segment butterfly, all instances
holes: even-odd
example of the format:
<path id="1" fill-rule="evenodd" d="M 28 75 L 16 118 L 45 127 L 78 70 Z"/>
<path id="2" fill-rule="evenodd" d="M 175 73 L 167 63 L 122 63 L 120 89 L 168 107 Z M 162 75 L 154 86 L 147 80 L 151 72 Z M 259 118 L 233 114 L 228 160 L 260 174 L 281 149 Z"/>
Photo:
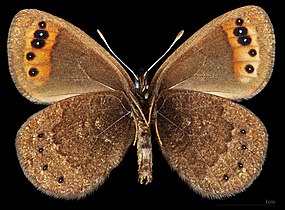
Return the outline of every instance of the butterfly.
<path id="1" fill-rule="evenodd" d="M 173 170 L 197 193 L 206 198 L 218 199 L 235 195 L 249 187 L 261 172 L 267 151 L 268 135 L 265 127 L 258 117 L 246 108 L 235 101 L 251 98 L 262 90 L 270 79 L 274 63 L 275 41 L 273 27 L 267 14 L 262 8 L 255 6 L 245 6 L 226 13 L 208 23 L 189 38 L 169 56 L 159 68 L 152 79 L 148 80 L 148 70 L 139 75 L 130 76 L 121 63 L 105 49 L 81 30 L 65 20 L 42 11 L 31 9 L 19 11 L 12 20 L 8 38 L 8 56 L 10 72 L 14 82 L 20 93 L 32 102 L 50 105 L 29 118 L 18 131 L 16 138 L 16 150 L 19 161 L 25 175 L 35 187 L 48 195 L 66 199 L 75 199 L 82 198 L 97 189 L 106 179 L 110 173 L 123 159 L 131 145 L 137 146 L 138 182 L 145 185 L 152 181 L 152 144 L 155 139 L 163 155 Z"/>

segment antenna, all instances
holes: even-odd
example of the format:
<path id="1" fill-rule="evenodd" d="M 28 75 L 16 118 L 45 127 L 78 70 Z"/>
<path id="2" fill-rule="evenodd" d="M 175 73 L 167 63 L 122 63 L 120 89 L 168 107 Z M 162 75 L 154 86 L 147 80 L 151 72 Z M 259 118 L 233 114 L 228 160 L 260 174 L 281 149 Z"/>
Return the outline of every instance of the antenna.
<path id="1" fill-rule="evenodd" d="M 169 52 L 174 45 L 182 36 L 184 32 L 184 30 L 181 30 L 177 35 L 174 40 L 170 46 L 161 57 L 158 58 L 145 72 L 143 76 L 146 77 L 147 74 L 153 67 L 154 66 Z M 107 42 L 105 38 L 99 29 L 97 29 L 97 31 L 101 38 L 102 39 L 109 50 L 117 60 L 129 70 L 133 75 L 137 81 L 139 80 L 138 76 L 119 58 L 110 47 Z"/>
<path id="2" fill-rule="evenodd" d="M 181 30 L 177 35 L 173 42 L 170 46 L 161 57 L 156 60 L 147 70 L 146 72 L 145 70 L 144 76 L 148 75 L 147 74 L 153 67 L 154 66 L 170 51 L 173 46 L 182 36 L 184 32 L 184 30 Z"/>
<path id="3" fill-rule="evenodd" d="M 139 80 L 138 76 L 121 60 L 113 51 L 108 44 L 105 38 L 99 29 L 97 29 L 97 31 L 101 38 L 102 39 L 109 50 L 118 61 L 122 64 L 132 73 L 136 80 Z"/>

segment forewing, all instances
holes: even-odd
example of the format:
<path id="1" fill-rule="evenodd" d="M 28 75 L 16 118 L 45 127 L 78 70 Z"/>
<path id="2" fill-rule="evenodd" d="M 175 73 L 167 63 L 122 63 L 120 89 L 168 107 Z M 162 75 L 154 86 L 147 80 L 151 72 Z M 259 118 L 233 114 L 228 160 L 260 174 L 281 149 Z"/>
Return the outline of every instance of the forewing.
<path id="1" fill-rule="evenodd" d="M 126 101 L 124 94 L 116 92 L 100 92 L 98 93 L 90 93 L 72 97 L 53 104 L 41 111 L 31 116 L 18 132 L 16 140 L 16 145 L 18 157 L 23 170 L 28 179 L 40 190 L 47 194 L 68 199 L 80 198 L 96 189 L 108 176 L 113 168 L 117 166 L 123 158 L 127 150 L 135 138 L 135 126 L 131 116 L 131 110 Z"/>
<path id="2" fill-rule="evenodd" d="M 9 31 L 8 42 L 8 54 L 10 71 L 16 86 L 22 94 L 31 100 L 40 103 L 51 103 L 71 96 L 89 92 L 101 91 L 122 90 L 128 91 L 133 88 L 133 84 L 127 73 L 119 63 L 103 48 L 96 42 L 81 30 L 64 20 L 50 14 L 38 10 L 30 9 L 21 11 L 14 17 Z"/>
<path id="3" fill-rule="evenodd" d="M 255 6 L 246 6 L 231 11 L 211 21 L 192 36 L 175 51 L 164 63 L 160 68 L 154 77 L 150 88 L 154 90 L 154 98 L 162 90 L 169 88 L 172 89 L 183 89 L 199 91 L 213 94 L 231 99 L 245 99 L 250 98 L 262 90 L 267 83 L 271 75 L 274 61 L 275 43 L 273 28 L 270 20 L 268 16 L 262 8 Z"/>

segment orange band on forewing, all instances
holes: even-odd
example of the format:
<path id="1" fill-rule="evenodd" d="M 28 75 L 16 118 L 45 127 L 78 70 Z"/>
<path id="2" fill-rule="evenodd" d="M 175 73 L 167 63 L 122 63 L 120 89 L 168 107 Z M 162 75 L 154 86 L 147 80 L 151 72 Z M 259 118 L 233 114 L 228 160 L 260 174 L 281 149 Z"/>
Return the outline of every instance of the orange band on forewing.
<path id="1" fill-rule="evenodd" d="M 251 47 L 252 48 L 254 46 L 258 46 L 257 38 L 257 34 L 250 34 L 251 40 L 251 41 L 250 45 L 244 46 L 239 43 L 238 42 L 238 37 L 232 37 L 234 36 L 229 37 L 228 35 L 228 42 L 231 44 L 229 45 L 235 50 L 239 50 L 239 48 Z M 227 31 L 230 33 L 230 30 Z M 233 48 L 238 48 L 236 49 Z"/>
<path id="2" fill-rule="evenodd" d="M 233 51 L 233 62 L 242 62 L 246 61 L 250 62 L 254 61 L 252 62 L 260 61 L 260 55 L 257 53 L 255 57 L 253 58 L 249 55 L 249 51 L 254 48 L 257 51 L 255 52 L 259 52 L 259 46 L 257 45 L 252 45 L 248 46 L 245 46 L 233 48 L 232 47 Z"/>
<path id="3" fill-rule="evenodd" d="M 228 41 L 232 49 L 232 59 L 234 71 L 236 78 L 245 83 L 250 81 L 252 77 L 257 77 L 257 72 L 259 64 L 260 59 L 259 52 L 259 45 L 257 36 L 257 32 L 254 26 L 250 24 L 245 21 L 240 25 L 236 25 L 236 19 L 234 19 L 223 25 L 223 29 L 227 35 Z M 244 28 L 246 30 L 246 34 L 238 35 L 234 33 L 234 29 Z M 251 38 L 250 39 L 249 43 L 243 43 L 239 40 L 243 39 Z M 248 66 L 252 67 L 248 69 L 252 70 L 247 72 L 248 67 Z M 252 50 L 255 53 L 251 53 Z"/>
<path id="4" fill-rule="evenodd" d="M 31 77 L 29 74 L 29 72 L 31 68 L 29 65 L 24 66 L 24 69 L 27 73 L 27 77 L 32 81 L 38 86 L 44 85 L 49 79 L 50 73 L 50 65 L 48 64 L 45 65 L 41 64 L 42 65 L 37 65 L 37 68 L 39 72 L 37 76 L 35 77 Z"/>
<path id="5" fill-rule="evenodd" d="M 36 86 L 40 86 L 44 84 L 48 81 L 50 77 L 51 65 L 51 55 L 52 49 L 54 45 L 56 42 L 56 37 L 58 34 L 58 28 L 52 25 L 48 23 L 50 22 L 44 22 L 46 23 L 46 27 L 41 29 L 37 22 L 35 27 L 34 24 L 29 31 L 28 29 L 25 37 L 26 41 L 26 46 L 25 48 L 23 57 L 24 61 L 24 69 L 26 73 L 27 77 L 27 79 L 33 81 Z M 44 46 L 39 48 L 37 48 L 32 45 L 32 41 L 38 39 L 34 37 L 34 33 L 38 30 L 43 30 L 47 32 L 49 37 L 45 38 L 39 38 L 39 39 L 44 41 Z M 37 74 L 32 76 L 31 77 L 30 71 L 32 68 L 37 70 Z M 28 53 L 32 53 L 33 54 L 33 58 L 29 59 L 27 57 Z"/>

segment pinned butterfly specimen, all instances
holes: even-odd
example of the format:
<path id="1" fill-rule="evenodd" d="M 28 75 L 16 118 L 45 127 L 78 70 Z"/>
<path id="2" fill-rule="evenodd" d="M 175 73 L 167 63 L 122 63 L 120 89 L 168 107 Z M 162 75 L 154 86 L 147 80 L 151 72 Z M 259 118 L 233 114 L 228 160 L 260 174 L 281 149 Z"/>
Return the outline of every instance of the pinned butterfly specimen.
<path id="1" fill-rule="evenodd" d="M 266 156 L 268 136 L 265 126 L 251 111 L 232 101 L 251 98 L 263 89 L 271 75 L 274 62 L 275 42 L 272 24 L 264 10 L 256 6 L 246 6 L 229 12 L 211 21 L 193 35 L 165 60 L 150 82 L 147 78 L 148 71 L 140 75 L 129 76 L 123 65 L 106 50 L 82 31 L 66 21 L 47 13 L 32 9 L 20 11 L 12 21 L 8 38 L 8 54 L 10 71 L 17 89 L 26 97 L 33 102 L 50 105 L 32 116 L 23 124 L 16 136 L 16 148 L 19 161 L 25 175 L 39 190 L 51 196 L 69 199 L 80 198 L 97 189 L 120 162 L 131 145 L 137 145 L 138 171 L 138 179 L 140 183 L 149 184 L 152 180 L 152 141 L 157 141 L 165 158 L 169 164 L 192 189 L 204 197 L 217 199 L 234 195 L 248 188 L 259 174 Z"/>

